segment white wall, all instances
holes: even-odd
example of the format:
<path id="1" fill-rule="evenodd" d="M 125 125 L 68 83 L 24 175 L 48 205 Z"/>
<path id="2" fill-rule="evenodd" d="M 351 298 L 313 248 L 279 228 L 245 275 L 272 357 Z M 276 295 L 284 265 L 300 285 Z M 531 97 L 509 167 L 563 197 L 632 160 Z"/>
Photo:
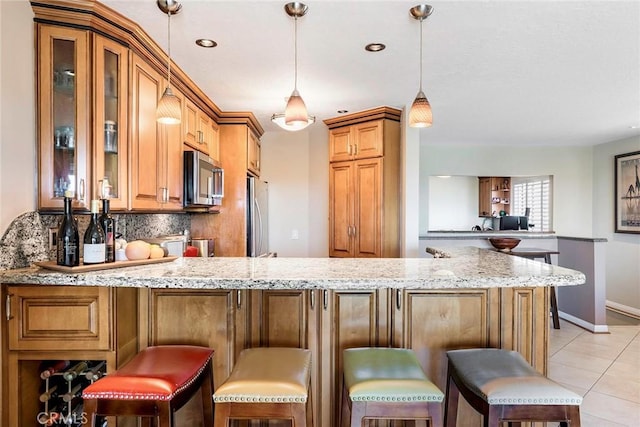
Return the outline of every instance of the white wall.
<path id="1" fill-rule="evenodd" d="M 306 130 L 295 132 L 280 131 L 276 132 L 267 132 L 261 137 L 262 159 L 261 179 L 269 182 L 269 249 L 284 257 L 328 257 L 328 131 L 324 123 L 317 123 Z M 298 235 L 297 239 L 291 238 L 296 231 Z"/>
<path id="2" fill-rule="evenodd" d="M 34 210 L 36 205 L 35 177 L 36 173 L 35 134 L 35 105 L 33 13 L 29 2 L 25 0 L 8 1 L 2 0 L 0 4 L 0 220 L 0 237 L 14 218 L 24 212 Z"/>
<path id="3" fill-rule="evenodd" d="M 477 176 L 452 176 L 428 176 L 429 186 L 429 191 L 427 204 L 429 225 L 430 230 L 447 230 L 470 231 L 474 225 L 482 225 L 482 218 L 478 217 L 479 184 Z M 490 226 L 491 222 L 484 225 Z"/>
<path id="4" fill-rule="evenodd" d="M 618 307 L 634 313 L 640 316 L 640 234 L 615 233 L 614 192 L 615 185 L 614 174 L 614 156 L 618 154 L 640 151 L 640 136 L 637 137 L 595 146 L 593 160 L 594 181 L 593 190 L 593 215 L 594 221 L 593 232 L 594 236 L 608 239 L 606 246 L 606 266 L 607 300 L 623 307 Z"/>
<path id="5" fill-rule="evenodd" d="M 428 217 L 429 177 L 435 175 L 509 176 L 536 175 L 554 175 L 553 214 L 554 230 L 557 234 L 578 237 L 592 237 L 592 206 L 593 194 L 592 147 L 557 147 L 547 146 L 525 147 L 485 146 L 459 146 L 429 145 L 422 139 L 420 154 L 420 234 L 424 235 L 428 230 Z"/>

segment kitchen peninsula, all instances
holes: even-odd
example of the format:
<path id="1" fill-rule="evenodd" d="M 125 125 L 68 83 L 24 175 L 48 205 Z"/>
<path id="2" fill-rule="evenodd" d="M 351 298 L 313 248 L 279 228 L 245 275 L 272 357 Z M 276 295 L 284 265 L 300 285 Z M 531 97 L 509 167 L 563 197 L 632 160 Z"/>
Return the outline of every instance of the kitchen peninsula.
<path id="1" fill-rule="evenodd" d="M 446 248 L 447 258 L 421 259 L 257 258 L 180 258 L 172 262 L 68 275 L 35 267 L 0 272 L 6 304 L 3 330 L 9 334 L 2 354 L 8 354 L 7 402 L 11 421 L 28 416 L 28 407 L 13 400 L 17 396 L 38 398 L 24 381 L 28 369 L 37 369 L 34 360 L 59 358 L 78 359 L 102 357 L 117 368 L 141 348 L 153 344 L 180 343 L 207 345 L 215 349 L 214 380 L 216 387 L 227 377 L 241 348 L 257 346 L 293 346 L 310 348 L 313 355 L 312 389 L 315 426 L 334 426 L 339 409 L 343 349 L 358 346 L 392 346 L 414 348 L 427 373 L 441 389 L 445 390 L 446 350 L 474 346 L 518 349 L 539 372 L 546 372 L 549 318 L 548 287 L 579 285 L 586 279 L 580 272 L 479 248 Z M 57 304 L 66 304 L 79 319 L 51 317 Z M 471 420 L 463 425 L 480 425 L 476 414 L 466 412 L 461 417 Z M 80 330 L 76 336 L 64 326 L 70 323 Z"/>

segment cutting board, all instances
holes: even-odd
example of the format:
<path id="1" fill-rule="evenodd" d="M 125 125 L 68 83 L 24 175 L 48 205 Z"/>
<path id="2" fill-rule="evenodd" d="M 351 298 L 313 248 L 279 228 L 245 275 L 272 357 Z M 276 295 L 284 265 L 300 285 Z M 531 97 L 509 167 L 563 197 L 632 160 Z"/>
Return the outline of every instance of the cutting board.
<path id="1" fill-rule="evenodd" d="M 81 265 L 72 267 L 57 265 L 56 261 L 33 262 L 34 264 L 42 268 L 57 271 L 68 273 L 79 273 L 117 268 L 133 266 L 171 262 L 178 258 L 177 256 L 166 256 L 168 257 L 150 259 L 138 260 L 116 261 L 112 263 L 91 264 L 83 265 L 81 262 Z"/>

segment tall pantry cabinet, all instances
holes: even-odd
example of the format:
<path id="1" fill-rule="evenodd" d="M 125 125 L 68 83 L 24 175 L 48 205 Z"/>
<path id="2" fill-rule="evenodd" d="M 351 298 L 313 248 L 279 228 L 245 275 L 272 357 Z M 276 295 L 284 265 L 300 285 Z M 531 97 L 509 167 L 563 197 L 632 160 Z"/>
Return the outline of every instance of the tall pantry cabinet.
<path id="1" fill-rule="evenodd" d="M 323 121 L 330 129 L 329 142 L 329 186 L 329 256 L 334 257 L 400 257 L 400 251 L 400 123 L 401 111 L 388 107 L 376 108 Z"/>

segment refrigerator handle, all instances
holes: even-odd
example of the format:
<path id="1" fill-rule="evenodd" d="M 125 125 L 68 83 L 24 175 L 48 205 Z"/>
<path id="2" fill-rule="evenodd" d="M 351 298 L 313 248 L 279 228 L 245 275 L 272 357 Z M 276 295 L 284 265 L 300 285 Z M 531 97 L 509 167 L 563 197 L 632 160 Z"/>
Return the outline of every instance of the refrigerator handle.
<path id="1" fill-rule="evenodd" d="M 262 254 L 262 248 L 263 228 L 262 217 L 259 204 L 258 203 L 257 198 L 254 198 L 254 203 L 258 219 L 258 232 L 259 238 L 257 244 L 256 256 Z"/>

